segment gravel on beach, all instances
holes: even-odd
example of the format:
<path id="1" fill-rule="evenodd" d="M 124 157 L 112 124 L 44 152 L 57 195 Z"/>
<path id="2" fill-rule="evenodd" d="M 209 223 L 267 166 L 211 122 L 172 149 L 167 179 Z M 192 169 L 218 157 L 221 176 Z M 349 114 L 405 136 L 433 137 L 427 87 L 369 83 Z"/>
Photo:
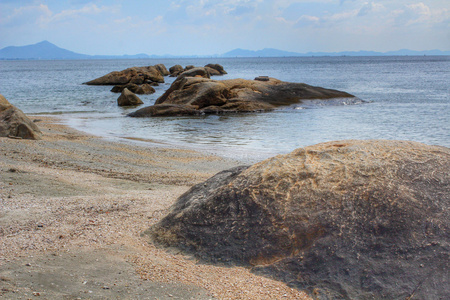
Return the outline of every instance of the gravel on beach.
<path id="1" fill-rule="evenodd" d="M 58 123 L 58 119 L 40 116 L 37 124 L 43 132 L 43 139 L 38 141 L 0 138 L 0 266 L 0 297 L 7 299 L 28 299 L 38 297 L 45 299 L 300 299 L 310 299 L 304 293 L 289 287 L 283 283 L 251 273 L 249 269 L 238 267 L 227 267 L 200 263 L 193 258 L 171 250 L 160 248 L 148 243 L 140 234 L 164 216 L 173 202 L 191 186 L 203 181 L 218 172 L 240 164 L 239 162 L 186 149 L 172 149 L 128 142 L 111 141 L 79 132 Z"/>

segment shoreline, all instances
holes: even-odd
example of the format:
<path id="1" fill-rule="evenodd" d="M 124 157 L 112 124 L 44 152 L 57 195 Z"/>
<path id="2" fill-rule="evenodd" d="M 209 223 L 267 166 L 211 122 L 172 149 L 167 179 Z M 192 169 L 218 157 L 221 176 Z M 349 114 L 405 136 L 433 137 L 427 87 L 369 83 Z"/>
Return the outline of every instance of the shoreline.
<path id="1" fill-rule="evenodd" d="M 0 238 L 2 245 L 0 252 L 0 295 L 12 299 L 30 298 L 34 295 L 50 299 L 66 297 L 85 299 L 212 299 L 309 299 L 304 293 L 290 288 L 286 284 L 253 274 L 247 268 L 207 265 L 201 264 L 191 257 L 149 244 L 140 234 L 164 216 L 173 202 L 193 185 L 203 181 L 220 171 L 241 164 L 237 161 L 168 145 L 155 147 L 148 143 L 144 146 L 134 142 L 113 141 L 81 132 L 60 123 L 60 119 L 54 117 L 30 115 L 31 119 L 41 119 L 37 124 L 43 133 L 43 139 L 39 141 L 0 138 L 0 196 L 1 200 L 0 221 Z"/>
<path id="2" fill-rule="evenodd" d="M 149 137 L 143 137 L 141 133 L 134 136 L 128 132 L 120 134 L 116 134 L 109 132 L 104 128 L 96 129 L 89 125 L 89 121 L 96 119 L 92 117 L 80 117 L 76 115 L 68 114 L 62 114 L 57 116 L 43 115 L 35 115 L 54 118 L 60 120 L 60 124 L 81 132 L 88 135 L 92 135 L 110 141 L 148 147 L 179 149 L 189 150 L 215 156 L 221 157 L 228 160 L 236 160 L 243 164 L 253 164 L 261 161 L 276 155 L 289 153 L 292 149 L 282 152 L 278 152 L 258 150 L 253 147 L 241 146 L 234 144 L 230 147 L 227 145 L 221 144 L 215 145 L 211 142 L 207 143 L 200 143 L 176 140 L 174 139 L 170 140 L 170 136 L 165 137 L 161 136 L 155 138 Z M 124 116 L 117 116 L 118 120 L 130 117 Z M 130 118 L 136 121 L 143 121 L 135 118 Z"/>

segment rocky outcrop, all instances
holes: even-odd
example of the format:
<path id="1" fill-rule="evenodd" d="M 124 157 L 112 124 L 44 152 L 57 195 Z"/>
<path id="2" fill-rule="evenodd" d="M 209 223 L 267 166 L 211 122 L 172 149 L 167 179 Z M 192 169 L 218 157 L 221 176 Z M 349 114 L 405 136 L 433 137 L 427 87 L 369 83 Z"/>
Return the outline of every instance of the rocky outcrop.
<path id="1" fill-rule="evenodd" d="M 218 64 L 208 64 L 204 67 L 207 68 L 209 70 L 211 75 L 223 75 L 227 74 L 227 73 L 224 69 L 222 65 Z"/>
<path id="2" fill-rule="evenodd" d="M 202 67 L 193 67 L 195 68 L 191 68 L 187 69 L 178 75 L 178 77 L 195 77 L 210 78 L 210 74 L 206 68 Z"/>
<path id="3" fill-rule="evenodd" d="M 126 88 L 130 91 L 136 94 L 151 94 L 155 93 L 155 89 L 153 88 L 151 84 L 146 83 L 141 85 L 133 84 L 134 83 L 129 83 L 125 85 L 118 85 L 114 86 L 111 90 L 111 92 L 118 93 L 120 93 Z"/>
<path id="4" fill-rule="evenodd" d="M 176 77 L 185 70 L 184 69 L 181 65 L 175 65 L 169 68 L 170 76 L 172 77 Z"/>
<path id="5" fill-rule="evenodd" d="M 450 299 L 449 263 L 450 149 L 413 142 L 380 140 L 366 141 L 349 140 L 325 143 L 298 149 L 287 155 L 280 155 L 249 167 L 241 167 L 219 173 L 204 183 L 195 186 L 176 201 L 169 214 L 146 232 L 158 243 L 183 249 L 208 262 L 235 263 L 251 267 L 253 271 L 285 281 L 290 285 L 307 291 L 316 299 Z"/>
<path id="6" fill-rule="evenodd" d="M 22 111 L 11 104 L 7 100 L 4 96 L 0 94 L 0 137 L 6 137 L 39 140 L 41 139 L 41 132 L 35 123 L 32 122 Z"/>
<path id="7" fill-rule="evenodd" d="M 184 72 L 174 81 L 169 89 L 155 102 L 155 106 L 162 104 L 174 104 L 180 106 L 185 105 L 191 108 L 193 107 L 197 109 L 197 114 L 214 113 L 224 113 L 247 112 L 268 111 L 280 106 L 285 106 L 301 102 L 308 99 L 319 99 L 324 100 L 340 98 L 356 98 L 353 95 L 340 91 L 311 86 L 303 83 L 293 83 L 285 82 L 272 78 L 267 81 L 237 79 L 216 81 L 208 78 L 208 72 L 203 68 L 195 68 Z M 136 114 L 133 113 L 129 116 L 144 116 L 142 111 Z M 148 112 L 159 110 L 158 109 L 146 110 Z M 150 114 L 146 116 L 154 116 Z"/>
<path id="8" fill-rule="evenodd" d="M 142 100 L 137 96 L 126 88 L 122 90 L 122 92 L 117 101 L 119 106 L 134 106 L 138 105 L 143 104 Z"/>
<path id="9" fill-rule="evenodd" d="M 172 77 L 177 77 L 181 75 L 183 73 L 192 69 L 200 69 L 204 70 L 205 73 L 208 73 L 208 78 L 211 76 L 215 76 L 227 74 L 227 73 L 224 69 L 220 64 L 208 64 L 204 67 L 196 67 L 192 65 L 189 65 L 184 68 L 180 65 L 176 65 L 172 67 L 169 70 L 171 78 Z"/>
<path id="10" fill-rule="evenodd" d="M 124 85 L 128 83 L 133 83 L 138 85 L 147 82 L 151 82 L 164 83 L 164 75 L 159 71 L 162 70 L 161 65 L 156 65 L 159 67 L 154 66 L 140 67 L 134 67 L 130 68 L 120 71 L 114 71 L 96 79 L 89 81 L 83 84 L 92 85 Z"/>
<path id="11" fill-rule="evenodd" d="M 162 76 L 166 76 L 170 75 L 170 73 L 167 69 L 164 64 L 159 64 L 155 65 L 155 68 L 159 71 Z"/>

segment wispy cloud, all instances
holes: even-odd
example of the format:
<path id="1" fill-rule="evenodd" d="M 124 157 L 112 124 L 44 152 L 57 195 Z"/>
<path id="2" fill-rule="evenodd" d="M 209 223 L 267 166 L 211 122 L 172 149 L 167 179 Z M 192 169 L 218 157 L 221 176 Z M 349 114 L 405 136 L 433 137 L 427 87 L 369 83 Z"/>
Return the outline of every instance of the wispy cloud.
<path id="1" fill-rule="evenodd" d="M 262 47 L 281 48 L 292 51 L 361 50 L 369 47 L 375 50 L 392 50 L 392 45 L 403 44 L 422 48 L 424 44 L 434 48 L 449 49 L 450 9 L 447 0 L 245 0 L 175 0 L 135 1 L 109 0 L 26 0 L 22 1 L 0 0 L 0 47 L 18 43 L 13 41 L 32 39 L 45 39 L 58 43 L 58 39 L 84 49 L 98 47 L 96 53 L 102 53 L 105 48 L 118 51 L 125 49 L 130 53 L 144 51 L 148 48 L 160 53 L 215 53 L 240 47 L 256 49 Z M 73 39 L 67 39 L 69 33 Z"/>
<path id="2" fill-rule="evenodd" d="M 76 19 L 82 16 L 91 15 L 97 15 L 105 13 L 108 14 L 116 14 L 120 12 L 120 6 L 98 6 L 94 4 L 89 4 L 79 9 L 65 10 L 58 13 L 52 14 L 42 21 L 49 23 L 65 21 L 72 19 Z"/>
<path id="3" fill-rule="evenodd" d="M 416 3 L 405 5 L 403 9 L 397 10 L 395 13 L 396 21 L 397 25 L 405 25 L 407 26 L 420 23 L 425 23 L 432 24 L 446 22 L 449 26 L 450 16 L 450 10 L 446 8 L 432 9 L 428 6 L 421 2 L 420 3 Z"/>
<path id="4" fill-rule="evenodd" d="M 36 5 L 26 6 L 14 9 L 10 15 L 4 16 L 0 19 L 0 24 L 3 26 L 12 27 L 17 26 L 21 26 L 28 23 L 36 24 L 38 20 L 41 20 L 50 17 L 52 13 L 47 5 L 42 4 Z"/>

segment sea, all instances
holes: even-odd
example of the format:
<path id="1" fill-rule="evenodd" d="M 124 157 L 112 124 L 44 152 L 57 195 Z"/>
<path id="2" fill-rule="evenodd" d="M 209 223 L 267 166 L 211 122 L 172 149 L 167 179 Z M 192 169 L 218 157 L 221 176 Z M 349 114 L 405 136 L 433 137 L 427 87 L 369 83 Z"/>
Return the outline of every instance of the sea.
<path id="1" fill-rule="evenodd" d="M 196 150 L 253 163 L 275 155 L 287 153 L 297 148 L 322 142 L 350 139 L 389 139 L 417 141 L 432 145 L 450 146 L 450 56 L 383 56 L 379 57 L 294 57 L 272 58 L 196 58 L 121 60 L 54 60 L 0 61 L 0 92 L 13 104 L 28 114 L 57 117 L 63 123 L 76 129 L 108 139 L 140 144 L 150 147 L 178 147 Z M 202 66 L 211 63 L 220 63 L 229 74 L 222 76 L 214 76 L 215 81 L 236 78 L 253 79 L 258 76 L 269 76 L 285 81 L 302 83 L 345 91 L 363 100 L 356 103 L 318 101 L 313 104 L 298 105 L 263 113 L 251 113 L 178 117 L 132 118 L 126 115 L 139 108 L 124 108 L 116 106 L 119 94 L 110 92 L 111 86 L 88 86 L 83 83 L 111 72 L 135 66 L 147 66 L 163 63 L 168 69 L 175 64 Z M 165 83 L 158 86 L 153 95 L 139 95 L 145 106 L 152 105 L 170 86 L 175 78 L 165 77 Z"/>

